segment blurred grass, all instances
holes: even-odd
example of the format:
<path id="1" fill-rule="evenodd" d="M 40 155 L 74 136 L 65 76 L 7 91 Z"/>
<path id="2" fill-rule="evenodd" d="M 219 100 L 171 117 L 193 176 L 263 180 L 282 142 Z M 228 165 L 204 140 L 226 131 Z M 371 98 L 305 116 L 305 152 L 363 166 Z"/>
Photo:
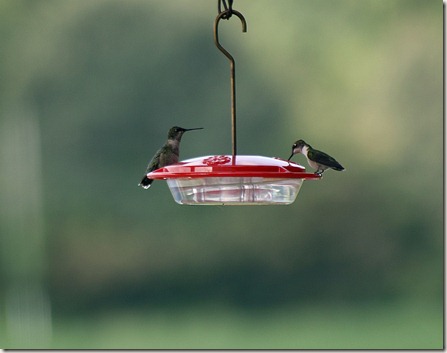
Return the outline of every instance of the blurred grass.
<path id="1" fill-rule="evenodd" d="M 167 310 L 120 311 L 110 312 L 89 319 L 55 320 L 53 348 L 100 349 L 342 349 L 439 349 L 443 348 L 442 311 L 439 307 L 418 301 L 391 305 L 354 306 L 350 305 L 317 305 L 302 307 L 295 306 L 254 311 L 241 310 L 215 305 Z"/>

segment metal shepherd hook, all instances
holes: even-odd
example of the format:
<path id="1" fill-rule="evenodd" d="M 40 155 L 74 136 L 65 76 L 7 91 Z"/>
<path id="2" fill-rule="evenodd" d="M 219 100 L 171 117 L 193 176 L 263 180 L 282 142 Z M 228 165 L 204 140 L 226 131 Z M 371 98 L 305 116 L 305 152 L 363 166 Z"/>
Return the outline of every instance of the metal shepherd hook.
<path id="1" fill-rule="evenodd" d="M 228 19 L 234 14 L 241 20 L 242 24 L 242 31 L 245 32 L 247 31 L 247 25 L 245 19 L 241 13 L 237 11 L 232 9 L 233 0 L 229 0 L 229 6 L 228 8 L 224 0 L 223 1 L 225 10 L 219 13 L 215 20 L 214 25 L 214 40 L 217 47 L 230 61 L 231 79 L 231 106 L 232 128 L 232 147 L 233 163 L 237 154 L 236 131 L 236 103 L 235 70 L 235 61 L 231 54 L 219 43 L 218 32 L 218 26 L 221 19 Z M 218 0 L 219 12 L 221 8 L 220 3 L 221 0 Z"/>

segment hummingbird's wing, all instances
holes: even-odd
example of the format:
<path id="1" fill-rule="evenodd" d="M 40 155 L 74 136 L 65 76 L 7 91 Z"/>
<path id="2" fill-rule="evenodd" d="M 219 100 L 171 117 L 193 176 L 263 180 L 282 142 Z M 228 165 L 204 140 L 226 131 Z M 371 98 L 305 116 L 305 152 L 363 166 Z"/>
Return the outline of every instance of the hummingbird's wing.
<path id="1" fill-rule="evenodd" d="M 319 164 L 330 167 L 331 168 L 339 171 L 344 170 L 344 166 L 343 168 L 340 163 L 339 163 L 332 157 L 322 151 L 314 150 L 315 149 L 308 151 L 308 158 L 313 161 Z"/>
<path id="2" fill-rule="evenodd" d="M 151 185 L 153 181 L 153 179 L 151 179 L 147 178 L 147 174 L 159 168 L 160 157 L 162 153 L 162 149 L 159 149 L 149 163 L 147 167 L 143 177 L 141 181 L 138 185 L 138 186 L 142 186 L 143 188 L 148 189 Z"/>
<path id="3" fill-rule="evenodd" d="M 146 169 L 146 174 L 151 172 L 159 168 L 160 161 L 160 157 L 162 152 L 162 149 L 159 149 L 153 157 L 149 163 Z"/>

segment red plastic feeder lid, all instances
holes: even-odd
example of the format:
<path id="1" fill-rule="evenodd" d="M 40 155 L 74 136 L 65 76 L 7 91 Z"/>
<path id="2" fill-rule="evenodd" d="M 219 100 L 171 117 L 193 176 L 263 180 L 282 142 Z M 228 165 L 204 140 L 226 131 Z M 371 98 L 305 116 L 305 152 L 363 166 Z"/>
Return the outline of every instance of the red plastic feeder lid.
<path id="1" fill-rule="evenodd" d="M 262 156 L 240 155 L 236 155 L 233 162 L 233 156 L 229 155 L 216 155 L 212 156 L 206 156 L 189 159 L 178 163 L 160 168 L 148 174 L 148 178 L 153 179 L 167 179 L 217 177 L 252 177 L 289 179 L 293 178 L 302 179 L 320 179 L 320 177 L 314 173 L 306 173 L 304 167 L 298 164 L 278 158 L 271 158 Z"/>

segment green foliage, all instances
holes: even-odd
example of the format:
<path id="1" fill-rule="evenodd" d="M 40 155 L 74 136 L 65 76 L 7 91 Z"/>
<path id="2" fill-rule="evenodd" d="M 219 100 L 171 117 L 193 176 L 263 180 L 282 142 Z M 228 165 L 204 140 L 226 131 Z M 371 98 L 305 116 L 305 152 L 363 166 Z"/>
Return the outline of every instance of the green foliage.
<path id="1" fill-rule="evenodd" d="M 181 159 L 204 155 L 231 153 L 229 63 L 212 42 L 212 22 L 216 14 L 215 4 L 204 0 L 177 2 L 161 0 L 101 1 L 75 0 L 57 1 L 5 0 L 0 3 L 0 124 L 20 117 L 9 112 L 24 109 L 34 117 L 41 139 L 42 195 L 46 256 L 35 260 L 37 268 L 46 263 L 45 281 L 55 315 L 77 315 L 87 318 L 96 313 L 139 308 L 190 307 L 200 302 L 218 303 L 241 309 L 317 303 L 352 303 L 385 305 L 407 299 L 440 302 L 442 294 L 443 223 L 442 76 L 442 7 L 440 1 L 362 0 L 327 0 L 235 1 L 235 6 L 248 20 L 248 32 L 244 35 L 233 18 L 221 25 L 221 41 L 236 58 L 239 153 L 288 158 L 292 143 L 300 138 L 335 157 L 347 170 L 341 173 L 327 170 L 322 181 L 305 182 L 295 204 L 285 207 L 188 207 L 175 204 L 164 182 L 156 182 L 148 192 L 136 187 L 149 159 L 165 140 L 168 129 L 174 125 L 206 128 L 182 138 Z M 6 191 L 14 182 L 2 182 Z M 7 231 L 5 216 L 0 231 Z M 304 158 L 294 158 L 308 168 Z M 8 264 L 1 271 L 8 278 Z M 14 251 L 27 244 L 25 239 Z"/>

